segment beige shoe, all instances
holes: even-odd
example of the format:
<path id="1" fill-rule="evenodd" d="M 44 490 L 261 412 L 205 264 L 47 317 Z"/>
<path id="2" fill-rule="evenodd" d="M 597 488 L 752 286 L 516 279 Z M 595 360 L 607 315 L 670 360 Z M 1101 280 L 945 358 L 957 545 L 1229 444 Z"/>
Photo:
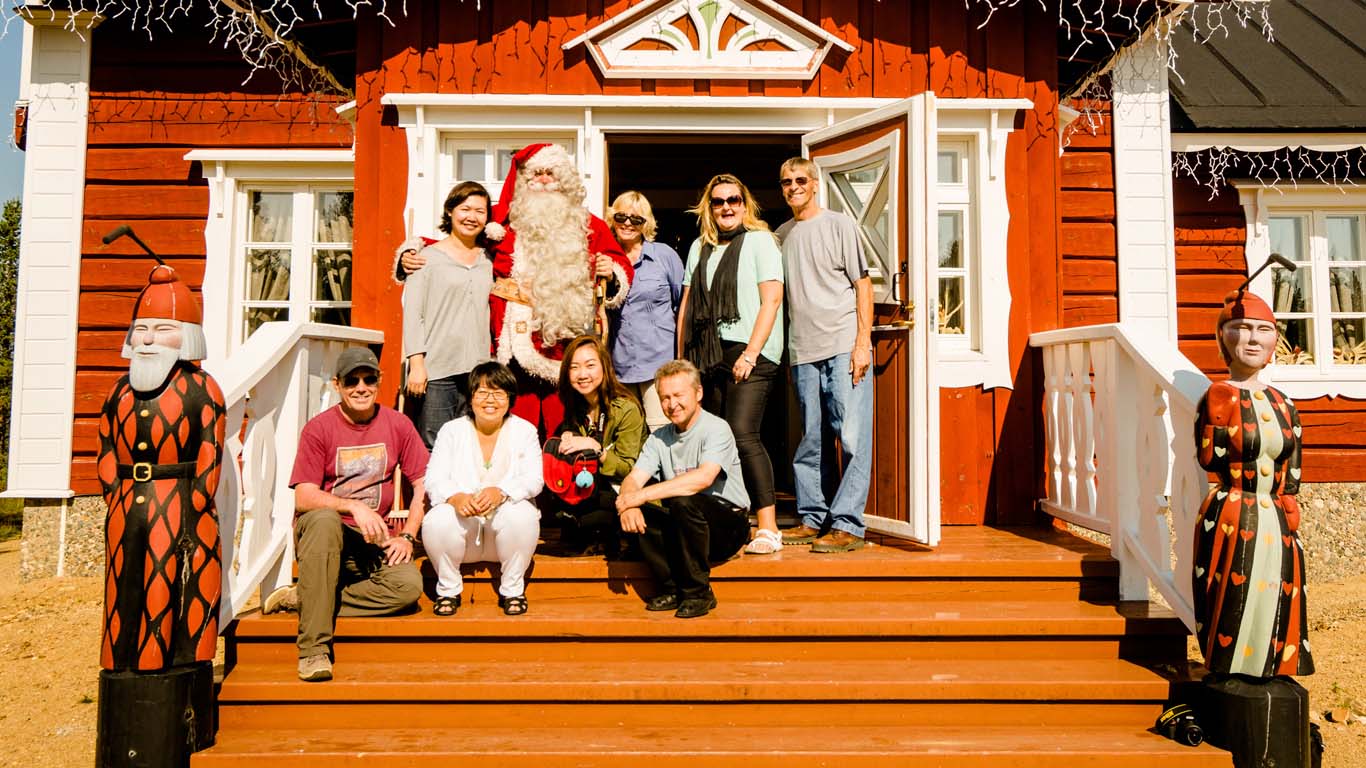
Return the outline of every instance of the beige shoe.
<path id="1" fill-rule="evenodd" d="M 298 665 L 298 676 L 301 681 L 316 682 L 328 681 L 332 679 L 332 664 L 326 652 L 299 659 Z"/>
<path id="2" fill-rule="evenodd" d="M 293 584 L 277 588 L 268 595 L 263 605 L 262 611 L 265 615 L 281 611 L 298 612 L 299 608 L 297 585 Z"/>

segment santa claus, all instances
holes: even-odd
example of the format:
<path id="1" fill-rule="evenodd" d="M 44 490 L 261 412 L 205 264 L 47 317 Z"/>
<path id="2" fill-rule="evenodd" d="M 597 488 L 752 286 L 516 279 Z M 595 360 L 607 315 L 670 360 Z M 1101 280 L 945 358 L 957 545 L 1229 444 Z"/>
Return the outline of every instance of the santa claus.
<path id="1" fill-rule="evenodd" d="M 563 407 L 555 393 L 564 346 L 575 336 L 595 331 L 603 310 L 619 307 L 625 300 L 634 270 L 606 223 L 585 209 L 586 189 L 567 152 L 559 144 L 528 145 L 513 156 L 512 167 L 484 232 L 493 264 L 494 284 L 490 298 L 490 319 L 495 358 L 509 365 L 518 376 L 519 392 L 512 412 L 540 427 L 544 434 L 554 434 L 563 417 Z M 401 262 L 397 274 L 420 267 L 422 262 L 411 253 L 416 243 L 410 240 L 399 247 Z"/>

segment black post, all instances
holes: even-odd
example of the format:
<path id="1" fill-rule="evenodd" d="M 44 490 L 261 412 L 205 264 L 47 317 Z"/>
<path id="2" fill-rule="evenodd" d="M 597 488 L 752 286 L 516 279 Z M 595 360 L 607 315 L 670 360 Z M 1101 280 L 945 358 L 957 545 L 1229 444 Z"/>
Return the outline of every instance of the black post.
<path id="1" fill-rule="evenodd" d="M 213 745 L 216 728 L 212 662 L 198 662 L 155 672 L 120 671 L 102 670 L 100 674 L 96 755 L 96 768 L 188 768 L 192 754 Z"/>

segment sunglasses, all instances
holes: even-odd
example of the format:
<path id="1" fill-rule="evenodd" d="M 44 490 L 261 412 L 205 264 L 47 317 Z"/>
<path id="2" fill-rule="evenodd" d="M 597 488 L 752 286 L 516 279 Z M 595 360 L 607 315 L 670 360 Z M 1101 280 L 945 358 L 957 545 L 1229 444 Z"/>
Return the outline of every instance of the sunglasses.
<path id="1" fill-rule="evenodd" d="M 646 222 L 646 218 L 636 215 L 631 215 L 624 213 L 616 213 L 613 217 L 614 221 L 619 224 L 625 224 L 629 222 L 631 225 L 638 228 Z"/>
<path id="2" fill-rule="evenodd" d="M 377 374 L 357 375 L 352 374 L 345 377 L 342 381 L 343 388 L 353 388 L 362 383 L 368 386 L 373 386 L 377 384 L 379 378 Z"/>
<path id="3" fill-rule="evenodd" d="M 743 198 L 739 195 L 733 195 L 725 198 L 717 197 L 711 197 L 710 200 L 711 207 L 718 208 L 727 205 L 734 207 L 743 205 Z"/>
<path id="4" fill-rule="evenodd" d="M 800 187 L 806 187 L 811 180 L 807 177 L 796 177 L 794 178 L 784 178 L 780 180 L 780 187 L 786 189 L 790 187 L 794 184 Z"/>

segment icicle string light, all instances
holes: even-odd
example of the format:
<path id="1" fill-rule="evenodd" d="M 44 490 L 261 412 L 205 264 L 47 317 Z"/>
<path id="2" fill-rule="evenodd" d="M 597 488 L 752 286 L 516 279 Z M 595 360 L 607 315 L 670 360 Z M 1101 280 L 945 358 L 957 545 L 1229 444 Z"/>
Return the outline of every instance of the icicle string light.
<path id="1" fill-rule="evenodd" d="M 1279 191 L 1283 184 L 1297 190 L 1300 181 L 1315 182 L 1345 192 L 1347 188 L 1359 186 L 1358 181 L 1366 178 L 1366 150 L 1319 151 L 1303 147 L 1285 147 L 1271 151 L 1255 152 L 1226 147 L 1211 147 L 1206 149 L 1172 154 L 1174 175 L 1190 178 L 1209 190 L 1211 201 L 1231 179 L 1246 179 L 1256 181 L 1266 188 Z"/>

